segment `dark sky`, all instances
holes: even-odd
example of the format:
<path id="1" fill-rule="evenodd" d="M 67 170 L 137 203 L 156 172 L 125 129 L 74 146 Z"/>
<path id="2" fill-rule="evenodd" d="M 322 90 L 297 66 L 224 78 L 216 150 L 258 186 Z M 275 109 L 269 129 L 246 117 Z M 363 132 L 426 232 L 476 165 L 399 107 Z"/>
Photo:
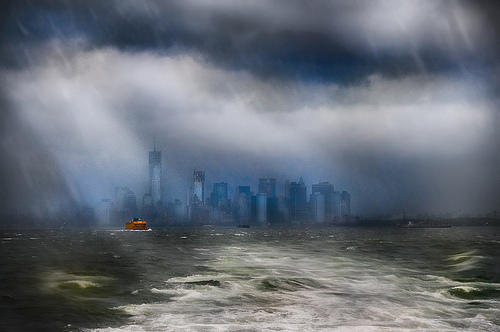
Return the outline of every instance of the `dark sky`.
<path id="1" fill-rule="evenodd" d="M 163 153 L 164 189 L 167 201 L 177 198 L 185 200 L 193 169 L 206 170 L 208 192 L 214 182 L 228 182 L 230 188 L 248 184 L 256 191 L 258 177 L 275 176 L 282 187 L 285 180 L 297 181 L 302 176 L 308 186 L 319 181 L 331 181 L 337 190 L 350 191 L 353 212 L 365 216 L 395 215 L 404 211 L 411 213 L 487 213 L 500 208 L 499 65 L 499 30 L 496 22 L 500 9 L 494 2 L 460 1 L 263 1 L 15 1 L 2 1 L 0 11 L 0 65 L 1 149 L 0 173 L 2 210 L 56 211 L 65 201 L 74 200 L 95 206 L 103 198 L 113 198 L 114 186 L 128 186 L 140 199 L 147 190 L 148 154 L 156 134 L 156 145 Z"/>

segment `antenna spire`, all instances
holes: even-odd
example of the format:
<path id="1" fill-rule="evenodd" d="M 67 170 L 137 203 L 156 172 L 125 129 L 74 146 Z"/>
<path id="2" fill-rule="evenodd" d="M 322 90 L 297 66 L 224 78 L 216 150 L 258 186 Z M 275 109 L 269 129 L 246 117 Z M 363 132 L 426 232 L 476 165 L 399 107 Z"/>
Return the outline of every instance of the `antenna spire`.
<path id="1" fill-rule="evenodd" d="M 155 133 L 154 136 L 154 151 L 156 151 L 155 146 Z"/>

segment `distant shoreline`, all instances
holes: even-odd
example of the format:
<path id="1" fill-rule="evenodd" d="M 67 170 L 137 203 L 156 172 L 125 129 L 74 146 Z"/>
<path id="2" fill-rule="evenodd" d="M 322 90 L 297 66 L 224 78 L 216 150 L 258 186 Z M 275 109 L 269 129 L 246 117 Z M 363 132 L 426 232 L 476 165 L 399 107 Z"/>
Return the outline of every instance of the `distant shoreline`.
<path id="1" fill-rule="evenodd" d="M 298 228 L 321 227 L 390 227 L 413 228 L 445 228 L 442 226 L 461 227 L 500 227 L 500 218 L 484 218 L 480 217 L 474 218 L 457 218 L 411 219 L 401 219 L 397 220 L 385 219 L 361 219 L 354 222 L 346 223 L 322 223 L 306 222 L 298 224 L 290 223 L 276 223 L 265 226 L 255 223 L 249 223 L 249 228 L 277 228 Z M 26 223 L 13 221 L 15 222 L 8 224 L 5 223 L 0 225 L 0 230 L 15 230 L 32 229 L 36 230 L 79 229 L 104 229 L 115 230 L 120 229 L 120 225 L 111 225 L 102 227 L 91 225 L 80 227 L 69 225 L 50 225 L 50 223 L 38 222 Z M 172 223 L 167 223 L 164 225 L 151 225 L 151 229 L 174 228 L 206 228 L 205 225 Z M 211 224 L 210 226 L 216 228 L 237 228 L 237 224 Z M 413 227 L 404 227 L 410 223 Z"/>

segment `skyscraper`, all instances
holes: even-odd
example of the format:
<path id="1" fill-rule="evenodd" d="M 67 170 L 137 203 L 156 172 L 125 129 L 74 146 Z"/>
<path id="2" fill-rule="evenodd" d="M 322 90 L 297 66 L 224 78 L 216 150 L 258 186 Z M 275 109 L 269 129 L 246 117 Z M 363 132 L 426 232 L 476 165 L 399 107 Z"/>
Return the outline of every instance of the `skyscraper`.
<path id="1" fill-rule="evenodd" d="M 319 193 L 324 196 L 324 215 L 325 221 L 329 222 L 333 220 L 334 214 L 334 185 L 327 182 L 323 182 L 312 185 L 312 194 Z"/>
<path id="2" fill-rule="evenodd" d="M 267 197 L 266 193 L 258 193 L 256 196 L 256 220 L 258 224 L 265 225 L 267 222 Z"/>
<path id="3" fill-rule="evenodd" d="M 214 207 L 218 206 L 220 202 L 224 202 L 228 200 L 228 184 L 223 182 L 219 183 L 214 183 L 213 192 L 211 195 L 211 200 Z"/>
<path id="4" fill-rule="evenodd" d="M 325 197 L 322 193 L 318 192 L 314 192 L 311 196 L 311 201 L 310 199 L 312 215 L 314 221 L 320 223 L 325 222 Z"/>
<path id="5" fill-rule="evenodd" d="M 250 190 L 250 186 L 237 186 L 233 201 L 233 213 L 234 217 L 237 222 L 248 222 L 251 216 L 251 198 L 252 194 Z"/>
<path id="6" fill-rule="evenodd" d="M 340 208 L 341 212 L 341 216 L 350 216 L 351 212 L 350 211 L 350 194 L 346 191 L 342 191 L 341 196 L 341 203 Z"/>
<path id="7" fill-rule="evenodd" d="M 334 217 L 338 217 L 341 216 L 341 211 L 340 207 L 341 203 L 341 192 L 339 191 L 334 191 L 334 197 L 333 201 L 334 201 L 333 215 Z"/>
<path id="8" fill-rule="evenodd" d="M 118 186 L 120 187 L 115 187 L 115 207 L 117 212 L 125 217 L 132 217 L 137 216 L 138 211 L 137 208 L 137 203 L 135 194 L 127 187 Z"/>
<path id="9" fill-rule="evenodd" d="M 162 179 L 161 160 L 161 151 L 157 151 L 155 147 L 155 140 L 154 142 L 154 147 L 153 151 L 149 151 L 149 192 L 153 199 L 153 204 L 155 204 L 159 201 L 161 202 L 162 197 L 161 186 Z"/>
<path id="10" fill-rule="evenodd" d="M 194 170 L 193 175 L 193 189 L 192 202 L 195 204 L 204 205 L 204 190 L 205 176 L 205 172 L 203 171 L 198 171 Z"/>
<path id="11" fill-rule="evenodd" d="M 303 180 L 302 176 L 297 184 L 297 182 L 285 182 L 286 197 L 288 201 L 290 212 L 290 217 L 294 221 L 303 220 L 305 216 L 305 212 L 307 211 L 307 189 Z"/>
<path id="12" fill-rule="evenodd" d="M 272 198 L 276 197 L 276 178 L 272 178 L 268 177 L 269 178 L 260 178 L 259 181 L 258 192 L 261 193 L 266 193 L 266 197 L 268 198 Z"/>
<path id="13" fill-rule="evenodd" d="M 98 207 L 96 212 L 97 214 L 98 225 L 102 227 L 103 226 L 108 226 L 112 225 L 113 217 L 113 212 L 114 208 L 113 203 L 111 199 L 102 199 Z"/>
<path id="14" fill-rule="evenodd" d="M 228 215 L 230 212 L 230 202 L 231 202 L 228 198 L 228 184 L 223 182 L 219 183 L 214 183 L 213 190 L 210 199 L 212 206 L 212 215 L 214 222 L 218 223 L 222 223 L 226 221 Z"/>

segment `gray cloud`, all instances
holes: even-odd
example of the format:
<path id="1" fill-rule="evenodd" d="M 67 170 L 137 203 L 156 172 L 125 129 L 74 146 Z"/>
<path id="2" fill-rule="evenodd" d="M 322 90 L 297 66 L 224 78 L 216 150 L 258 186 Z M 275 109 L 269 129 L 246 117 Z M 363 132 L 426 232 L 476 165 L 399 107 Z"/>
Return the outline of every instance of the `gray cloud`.
<path id="1" fill-rule="evenodd" d="M 385 1 L 340 1 L 328 2 L 274 1 L 240 2 L 228 5 L 215 2 L 185 1 L 129 1 L 107 2 L 93 1 L 77 2 L 30 2 L 16 1 L 4 3 L 5 31 L 3 41 L 5 52 L 18 61 L 32 56 L 20 57 L 14 52 L 28 43 L 44 41 L 56 38 L 67 40 L 82 38 L 88 40 L 92 47 L 112 46 L 125 50 L 161 50 L 165 52 L 195 52 L 210 62 L 228 69 L 244 69 L 265 77 L 276 76 L 334 81 L 343 83 L 358 82 L 368 75 L 376 73 L 392 76 L 401 76 L 409 72 L 457 70 L 465 66 L 469 69 L 487 63 L 495 54 L 490 47 L 496 36 L 484 13 L 478 6 L 467 2 L 419 1 Z"/>
<path id="2" fill-rule="evenodd" d="M 429 212 L 463 211 L 482 212 L 498 209 L 498 121 L 495 82 L 495 28 L 489 24 L 487 12 L 471 3 L 398 1 L 356 2 L 256 2 L 225 5 L 215 2 L 91 2 L 68 2 L 7 3 L 1 46 L 4 51 L 2 81 L 8 113 L 1 120 L 30 137 L 30 147 L 14 148 L 15 129 L 3 133 L 2 146 L 8 158 L 2 165 L 2 179 L 18 173 L 15 164 L 28 158 L 33 148 L 44 152 L 46 181 L 35 182 L 33 188 L 64 188 L 65 196 L 94 204 L 102 197 L 110 197 L 116 185 L 128 185 L 140 197 L 147 189 L 147 152 L 152 146 L 152 135 L 156 133 L 157 147 L 163 151 L 167 199 L 184 198 L 193 168 L 206 170 L 209 184 L 218 181 L 255 186 L 258 176 L 276 176 L 282 182 L 303 176 L 306 182 L 328 181 L 352 193 L 355 212 L 372 216 L 404 211 Z M 33 179 L 45 178 L 33 169 L 26 170 L 23 182 L 8 181 L 8 192 Z M 58 201 L 55 196 L 46 195 L 48 203 Z M 12 56 L 15 50 L 23 52 L 17 57 Z"/>

